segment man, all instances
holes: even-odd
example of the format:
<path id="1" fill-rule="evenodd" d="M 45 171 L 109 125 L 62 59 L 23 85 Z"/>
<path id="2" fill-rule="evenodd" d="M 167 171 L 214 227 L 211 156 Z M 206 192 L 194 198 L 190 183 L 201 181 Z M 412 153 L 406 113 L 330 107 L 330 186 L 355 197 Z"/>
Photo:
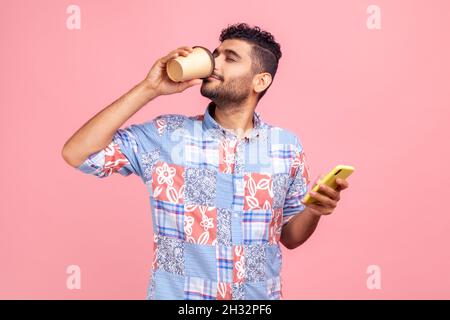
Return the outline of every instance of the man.
<path id="1" fill-rule="evenodd" d="M 145 79 L 82 126 L 65 144 L 62 154 L 67 163 L 84 172 L 103 178 L 116 172 L 126 176 L 132 173 L 138 175 L 146 185 L 150 194 L 154 239 L 154 255 L 147 299 L 281 299 L 281 257 L 280 242 L 291 250 L 305 242 L 314 231 L 321 216 L 331 214 L 340 198 L 340 191 L 348 187 L 348 183 L 339 179 L 337 191 L 325 186 L 314 197 L 318 202 L 306 206 L 301 200 L 305 196 L 310 179 L 304 151 L 299 139 L 289 131 L 266 124 L 254 109 L 273 81 L 281 55 L 280 46 L 269 32 L 244 24 L 235 24 L 221 31 L 219 47 L 214 50 L 215 68 L 212 77 L 175 83 L 168 78 L 165 71 L 166 62 L 178 56 L 186 56 L 192 51 L 192 47 L 180 47 L 156 61 Z M 119 129 L 131 116 L 156 97 L 176 93 L 201 83 L 201 94 L 211 100 L 203 116 L 161 115 L 148 122 Z"/>

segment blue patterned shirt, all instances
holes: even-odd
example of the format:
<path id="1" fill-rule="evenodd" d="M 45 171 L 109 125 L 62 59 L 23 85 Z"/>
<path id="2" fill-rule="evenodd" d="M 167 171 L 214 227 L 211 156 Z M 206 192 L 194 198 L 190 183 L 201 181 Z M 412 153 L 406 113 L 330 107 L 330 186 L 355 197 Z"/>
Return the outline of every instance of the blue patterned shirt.
<path id="1" fill-rule="evenodd" d="M 282 299 L 280 234 L 283 226 L 296 214 L 302 212 L 305 207 L 300 201 L 305 195 L 310 181 L 309 169 L 301 143 L 295 135 L 286 130 L 266 124 L 258 113 L 254 113 L 254 127 L 249 136 L 239 140 L 233 132 L 220 126 L 211 115 L 215 105 L 211 101 L 203 115 L 189 117 L 181 115 L 162 115 L 142 124 L 133 124 L 124 129 L 118 129 L 109 146 L 89 156 L 84 163 L 77 168 L 83 172 L 102 178 L 118 173 L 124 176 L 134 174 L 140 177 L 149 192 L 154 237 L 152 266 L 147 295 L 147 299 Z"/>

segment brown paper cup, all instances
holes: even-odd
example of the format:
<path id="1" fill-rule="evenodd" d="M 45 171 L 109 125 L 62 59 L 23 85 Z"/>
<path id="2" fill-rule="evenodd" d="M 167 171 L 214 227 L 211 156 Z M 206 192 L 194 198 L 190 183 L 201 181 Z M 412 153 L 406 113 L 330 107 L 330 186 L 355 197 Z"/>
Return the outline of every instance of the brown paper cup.
<path id="1" fill-rule="evenodd" d="M 180 56 L 167 62 L 166 68 L 168 76 L 171 80 L 175 82 L 180 82 L 200 78 L 206 78 L 210 76 L 213 72 L 215 64 L 214 58 L 211 52 L 207 49 L 203 47 L 199 46 L 194 46 L 193 51 L 187 57 Z"/>

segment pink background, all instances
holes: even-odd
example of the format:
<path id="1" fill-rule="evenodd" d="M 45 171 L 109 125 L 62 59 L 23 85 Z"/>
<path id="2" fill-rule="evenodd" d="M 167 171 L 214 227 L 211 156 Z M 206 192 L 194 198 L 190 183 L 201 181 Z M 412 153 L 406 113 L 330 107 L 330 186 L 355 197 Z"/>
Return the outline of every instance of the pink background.
<path id="1" fill-rule="evenodd" d="M 267 122 L 292 130 L 298 134 L 308 156 L 313 178 L 339 164 L 352 164 L 356 170 L 334 213 L 322 219 L 317 230 L 307 243 L 293 251 L 284 250 L 283 277 L 284 299 L 381 299 L 450 298 L 450 213 L 448 207 L 449 182 L 450 56 L 450 1 L 362 1 L 194 1 L 47 1 L 2 0 L 1 5 L 0 95 L 1 191 L 0 214 L 0 298 L 52 299 L 144 299 L 151 265 L 151 217 L 147 191 L 138 176 L 123 177 L 116 175 L 103 180 L 80 173 L 66 164 L 60 154 L 64 141 L 87 120 L 142 80 L 156 59 L 181 45 L 202 45 L 212 49 L 219 45 L 219 33 L 228 23 L 245 22 L 271 31 L 281 44 L 283 54 L 274 83 L 257 108 Z M 181 94 L 161 97 L 147 105 L 125 124 L 140 123 L 163 113 L 202 114 L 208 100 L 201 96 L 197 86 Z M 81 269 L 81 290 L 66 289 L 66 267 L 77 264 Z M 81 7 L 81 30 L 68 30 L 66 9 L 71 3 Z M 372 3 L 381 7 L 381 30 L 368 30 L 366 9 Z M 381 290 L 369 290 L 366 284 L 368 265 L 378 265 L 381 270 Z"/>

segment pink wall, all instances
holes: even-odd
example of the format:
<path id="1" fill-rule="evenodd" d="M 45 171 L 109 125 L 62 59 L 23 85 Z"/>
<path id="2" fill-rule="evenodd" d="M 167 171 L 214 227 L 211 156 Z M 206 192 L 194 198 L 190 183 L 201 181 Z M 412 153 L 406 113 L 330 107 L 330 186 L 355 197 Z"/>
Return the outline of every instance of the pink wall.
<path id="1" fill-rule="evenodd" d="M 450 2 L 445 0 L 423 1 L 354 0 L 338 1 L 121 1 L 43 1 L 5 0 L 1 2 L 0 99 L 0 136 L 2 167 L 0 174 L 0 298 L 81 299 L 142 299 L 145 295 L 151 263 L 151 216 L 146 190 L 138 177 L 114 176 L 104 180 L 82 174 L 66 164 L 60 156 L 61 147 L 70 135 L 91 117 L 143 79 L 155 60 L 180 45 L 217 46 L 220 30 L 228 24 L 241 21 L 260 26 L 273 33 L 282 46 L 283 56 L 273 85 L 258 107 L 267 122 L 296 131 L 309 157 L 313 178 L 340 163 L 354 165 L 356 169 L 334 214 L 322 219 L 316 232 L 307 243 L 293 251 L 284 250 L 284 299 L 335 299 L 450 298 L 450 214 L 447 203 L 450 182 L 449 163 L 450 75 Z M 208 100 L 201 96 L 197 86 L 181 94 L 157 98 L 126 123 L 140 123 L 162 113 L 197 114 L 203 112 Z M 81 8 L 81 30 L 68 30 L 66 9 L 72 3 Z M 66 267 L 77 264 L 81 269 L 81 290 L 68 290 Z M 381 9 L 381 29 L 370 30 L 365 23 L 370 14 L 365 11 L 372 3 Z M 380 266 L 382 288 L 370 290 L 366 283 L 370 264 Z"/>

